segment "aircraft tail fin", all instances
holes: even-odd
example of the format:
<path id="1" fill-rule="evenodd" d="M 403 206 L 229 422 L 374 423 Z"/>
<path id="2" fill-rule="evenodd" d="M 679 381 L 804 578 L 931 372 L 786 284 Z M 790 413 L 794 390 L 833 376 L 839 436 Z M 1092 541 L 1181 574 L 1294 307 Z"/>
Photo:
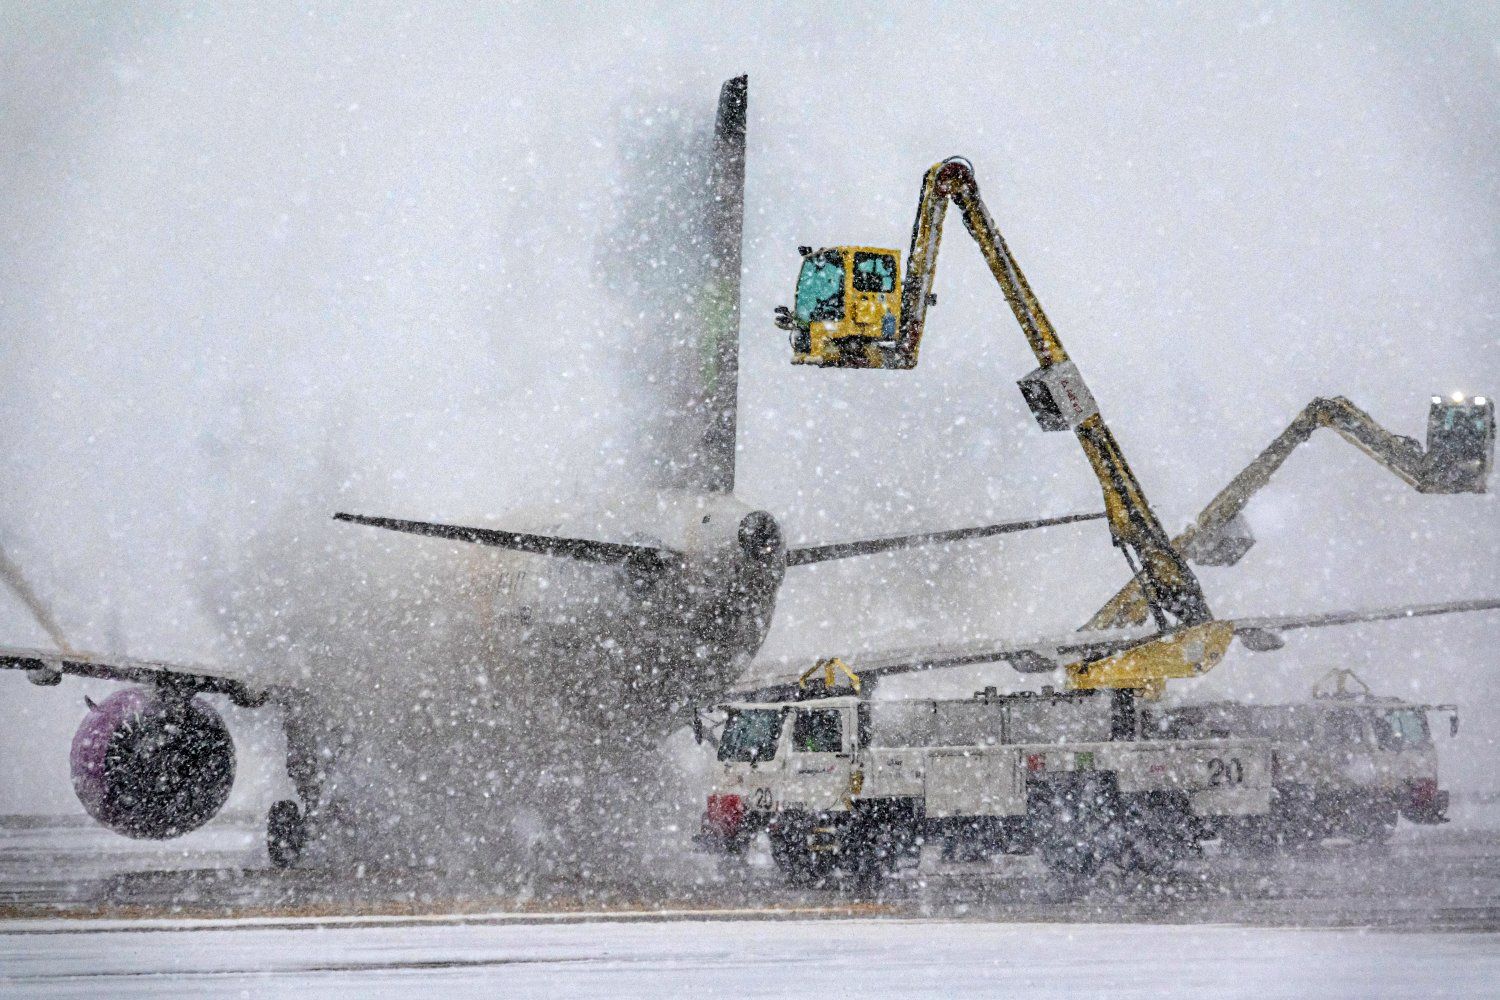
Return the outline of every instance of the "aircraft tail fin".
<path id="1" fill-rule="evenodd" d="M 748 77 L 743 75 L 727 80 L 721 88 L 715 124 L 710 171 L 705 240 L 708 260 L 701 338 L 704 394 L 701 398 L 706 420 L 701 446 L 701 488 L 716 492 L 732 492 L 735 485 L 742 242 L 744 203 Z"/>

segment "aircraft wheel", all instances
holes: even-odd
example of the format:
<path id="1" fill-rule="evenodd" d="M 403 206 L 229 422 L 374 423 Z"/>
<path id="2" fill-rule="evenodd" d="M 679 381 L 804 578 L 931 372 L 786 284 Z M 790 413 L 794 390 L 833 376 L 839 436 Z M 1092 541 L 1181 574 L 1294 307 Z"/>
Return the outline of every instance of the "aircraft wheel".
<path id="1" fill-rule="evenodd" d="M 279 869 L 291 868 L 300 856 L 306 841 L 306 820 L 296 802 L 291 800 L 280 800 L 273 804 L 269 811 L 267 821 L 267 850 L 272 865 Z"/>

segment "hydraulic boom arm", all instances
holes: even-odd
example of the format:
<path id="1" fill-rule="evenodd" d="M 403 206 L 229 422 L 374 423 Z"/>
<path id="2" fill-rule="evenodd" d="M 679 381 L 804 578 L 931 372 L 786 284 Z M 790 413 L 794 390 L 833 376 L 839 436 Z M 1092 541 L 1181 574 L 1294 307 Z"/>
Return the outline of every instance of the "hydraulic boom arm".
<path id="1" fill-rule="evenodd" d="M 1256 493 L 1265 487 L 1294 450 L 1321 428 L 1330 428 L 1421 493 L 1485 493 L 1493 461 L 1495 428 L 1494 403 L 1482 396 L 1469 400 L 1459 397 L 1449 400 L 1433 396 L 1426 449 L 1414 439 L 1385 430 L 1367 413 L 1344 397 L 1316 398 L 1216 496 L 1172 542 L 1174 548 L 1195 563 L 1219 566 L 1234 565 L 1255 541 L 1239 516 Z M 1131 579 L 1083 628 L 1106 629 L 1145 623 L 1149 608 L 1138 580 Z"/>
<path id="2" fill-rule="evenodd" d="M 1073 429 L 1100 483 L 1113 541 L 1123 552 L 1161 630 L 1210 622 L 1212 615 L 1196 578 L 1167 538 L 1114 437 L 983 202 L 970 164 L 962 158 L 951 158 L 931 167 L 924 176 L 898 312 L 892 295 L 896 252 L 857 246 L 806 252 L 797 292 L 796 315 L 780 309 L 779 324 L 793 332 L 794 360 L 830 367 L 909 369 L 916 367 L 948 204 L 955 203 L 1002 291 L 1040 367 L 1019 383 L 1043 430 Z"/>
<path id="3" fill-rule="evenodd" d="M 1233 624 L 1215 620 L 1196 577 L 1166 535 L 1107 424 L 981 199 L 971 165 L 963 158 L 951 158 L 931 167 L 924 176 L 904 282 L 897 283 L 897 251 L 861 246 L 803 249 L 794 307 L 777 309 L 777 325 L 790 332 L 794 363 L 847 368 L 911 369 L 917 361 L 947 207 L 956 203 L 1040 365 L 1018 385 L 1044 431 L 1073 430 L 1100 484 L 1113 543 L 1123 552 L 1158 631 L 1110 655 L 1082 659 L 1066 666 L 1069 687 L 1111 689 L 1127 699 L 1131 691 L 1160 694 L 1167 679 L 1200 675 L 1220 662 L 1234 634 Z"/>
<path id="4" fill-rule="evenodd" d="M 1181 537 L 1169 541 L 1102 415 L 981 199 L 971 164 L 959 157 L 934 164 L 924 176 L 904 280 L 899 275 L 899 251 L 867 246 L 804 247 L 793 307 L 778 307 L 776 324 L 790 333 L 793 363 L 841 368 L 912 369 L 917 364 L 927 308 L 935 302 L 932 288 L 947 206 L 956 203 L 1040 365 L 1018 385 L 1044 431 L 1073 430 L 1099 482 L 1114 544 L 1121 549 L 1132 570 L 1132 581 L 1085 628 L 1144 623 L 1149 614 L 1159 630 L 1107 653 L 1081 651 L 1079 660 L 1064 664 L 1070 689 L 1113 689 L 1127 704 L 1131 692 L 1160 694 L 1167 679 L 1197 676 L 1219 663 L 1235 633 L 1255 648 L 1273 648 L 1271 629 L 1215 619 L 1187 559 L 1212 564 L 1232 563 L 1248 546 L 1248 531 L 1235 536 L 1237 513 L 1291 452 L 1319 426 L 1332 427 L 1423 492 L 1482 492 L 1491 463 L 1495 430 L 1493 404 L 1482 397 L 1458 407 L 1435 400 L 1425 453 L 1415 441 L 1385 432 L 1364 413 L 1342 399 L 1316 401 L 1276 442 L 1225 490 Z"/>

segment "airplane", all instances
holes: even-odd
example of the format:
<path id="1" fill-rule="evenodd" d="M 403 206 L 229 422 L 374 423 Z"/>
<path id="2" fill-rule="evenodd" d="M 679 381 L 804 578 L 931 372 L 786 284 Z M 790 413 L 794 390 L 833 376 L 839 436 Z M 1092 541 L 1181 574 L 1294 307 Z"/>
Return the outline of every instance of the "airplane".
<path id="1" fill-rule="evenodd" d="M 701 334 L 713 357 L 713 375 L 694 404 L 704 423 L 702 438 L 678 471 L 684 487 L 615 498 L 607 510 L 582 522 L 551 512 L 526 525 L 471 526 L 342 512 L 333 517 L 349 524 L 490 547 L 498 557 L 483 569 L 495 593 L 489 609 L 490 649 L 504 652 L 485 663 L 490 688 L 502 695 L 517 676 L 545 677 L 549 693 L 573 721 L 607 733 L 615 745 L 648 744 L 684 722 L 692 707 L 727 690 L 751 662 L 770 628 L 783 578 L 790 567 L 1102 519 L 1103 513 L 1079 513 L 809 546 L 789 546 L 778 518 L 736 497 L 740 269 L 748 80 L 743 75 L 723 84 L 717 111 L 701 245 L 709 267 Z M 3 574 L 58 647 L 51 650 L 0 646 L 0 667 L 24 670 L 35 685 L 54 686 L 66 675 L 123 681 L 133 685 L 91 706 L 72 744 L 71 766 L 74 788 L 89 814 L 106 827 L 131 837 L 167 839 L 203 826 L 223 806 L 233 781 L 235 754 L 228 728 L 202 695 L 221 695 L 238 707 L 279 709 L 286 735 L 288 772 L 299 797 L 272 805 L 266 826 L 272 863 L 289 866 L 339 813 L 330 801 L 333 776 L 353 739 L 380 740 L 384 724 L 361 718 L 333 711 L 318 676 L 287 684 L 213 668 L 76 651 L 14 566 L 5 563 Z"/>
<path id="2" fill-rule="evenodd" d="M 353 525 L 481 547 L 496 556 L 477 570 L 490 590 L 483 681 L 499 700 L 513 697 L 520 677 L 541 683 L 571 723 L 597 734 L 596 741 L 629 751 L 648 747 L 748 676 L 792 665 L 754 661 L 772 623 L 786 571 L 814 563 L 1103 519 L 1103 513 L 1087 512 L 817 545 L 789 546 L 777 517 L 736 497 L 740 261 L 748 82 L 742 75 L 723 84 L 718 106 L 701 243 L 708 270 L 700 328 L 715 372 L 694 404 L 705 431 L 678 474 L 682 487 L 616 497 L 605 510 L 586 518 L 553 511 L 481 527 L 342 511 L 332 516 Z M 339 797 L 339 769 L 371 761 L 354 750 L 363 741 L 394 747 L 387 717 L 333 708 L 334 679 L 315 675 L 291 683 L 213 668 L 76 651 L 18 572 L 0 555 L 0 573 L 53 639 L 55 650 L 0 646 L 0 668 L 21 669 L 38 686 L 56 686 L 64 676 L 103 678 L 133 685 L 90 707 L 73 741 L 70 763 L 75 791 L 91 817 L 116 832 L 139 838 L 169 839 L 199 828 L 221 810 L 234 780 L 235 750 L 227 726 L 203 696 L 223 696 L 236 706 L 279 710 L 286 737 L 286 767 L 298 797 L 275 802 L 267 818 L 267 848 L 273 865 L 294 865 L 309 846 L 349 822 Z M 1023 671 L 1055 670 L 1071 659 L 1132 648 L 1146 635 L 1137 628 L 1077 632 L 1058 639 L 982 642 L 854 657 L 865 677 L 981 662 L 1006 662 Z M 1333 624 L 1497 608 L 1499 600 L 1226 621 L 1251 648 L 1271 633 Z M 514 743 L 469 729 L 460 738 L 479 743 L 478 757 L 514 753 Z M 412 693 L 429 682 L 420 676 L 406 681 Z M 345 785 L 372 780 L 360 770 Z M 363 665 L 349 661 L 346 669 L 357 678 Z M 465 709 L 491 713 L 494 702 Z"/>

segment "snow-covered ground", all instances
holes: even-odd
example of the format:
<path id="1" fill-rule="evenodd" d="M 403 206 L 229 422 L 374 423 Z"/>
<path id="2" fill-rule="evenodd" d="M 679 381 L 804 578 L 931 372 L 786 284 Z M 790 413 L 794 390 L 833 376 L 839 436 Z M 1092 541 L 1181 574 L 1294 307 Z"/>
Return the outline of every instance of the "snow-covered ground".
<path id="1" fill-rule="evenodd" d="M 129 841 L 93 827 L 12 821 L 0 827 L 0 911 L 18 919 L 0 920 L 0 997 L 305 997 L 837 996 L 1216 997 L 1500 997 L 1500 839 L 1493 834 L 1493 803 L 1462 801 L 1447 828 L 1402 828 L 1389 852 L 1361 852 L 1340 844 L 1303 857 L 1258 862 L 1209 857 L 1193 864 L 1162 900 L 1148 887 L 1096 888 L 1076 898 L 1057 896 L 1023 858 L 966 867 L 935 863 L 894 883 L 878 901 L 863 901 L 835 892 L 793 893 L 767 871 L 691 896 L 669 882 L 657 888 L 668 896 L 588 904 L 542 913 L 502 894 L 427 895 L 442 885 L 410 876 L 328 886 L 310 874 L 267 871 L 257 824 L 231 816 L 171 845 Z"/>
<path id="2" fill-rule="evenodd" d="M 1500 935 L 1100 925 L 1075 926 L 905 921 L 655 921 L 649 923 L 589 922 L 560 925 L 466 924 L 93 931 L 0 934 L 0 995 L 35 997 L 574 997 L 896 997 L 1025 996 L 1029 998 L 1155 997 L 1165 992 L 1198 998 L 1470 998 L 1500 995 Z"/>

